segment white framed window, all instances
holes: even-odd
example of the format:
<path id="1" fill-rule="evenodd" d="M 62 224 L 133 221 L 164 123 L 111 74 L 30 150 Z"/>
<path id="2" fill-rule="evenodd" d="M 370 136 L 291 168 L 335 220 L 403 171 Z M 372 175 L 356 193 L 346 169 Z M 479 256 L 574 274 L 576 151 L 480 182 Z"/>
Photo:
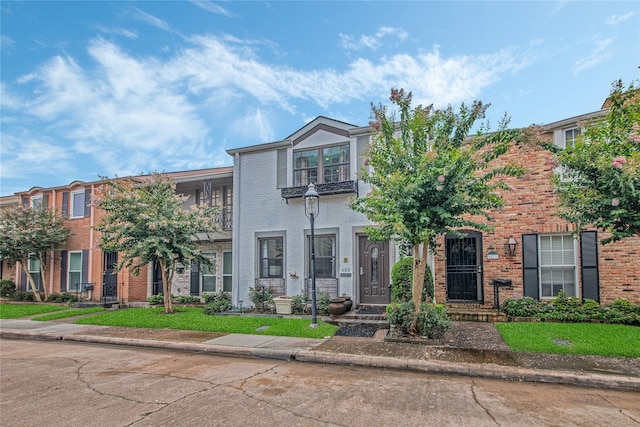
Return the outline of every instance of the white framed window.
<path id="1" fill-rule="evenodd" d="M 80 191 L 75 191 L 71 193 L 71 218 L 77 218 L 84 217 L 85 207 L 85 190 L 78 190 Z"/>
<path id="2" fill-rule="evenodd" d="M 28 260 L 28 269 L 29 273 L 34 280 L 35 286 L 38 291 L 42 291 L 43 289 L 42 284 L 42 280 L 40 268 L 40 259 L 36 256 L 31 256 Z"/>
<path id="3" fill-rule="evenodd" d="M 276 238 L 265 238 L 259 239 L 259 263 L 260 261 L 259 274 L 260 278 L 283 278 L 283 259 L 284 255 L 283 248 L 283 237 L 278 237 Z"/>
<path id="4" fill-rule="evenodd" d="M 581 133 L 581 128 L 577 127 L 573 127 L 575 128 L 565 129 L 563 131 L 563 138 L 564 148 L 571 147 L 575 145 L 576 140 Z"/>
<path id="5" fill-rule="evenodd" d="M 315 268 L 316 278 L 336 278 L 336 239 L 335 235 L 319 235 L 314 237 L 315 245 Z M 309 266 L 311 266 L 310 257 L 310 252 L 309 255 Z M 308 246 L 310 248 L 310 242 Z"/>
<path id="6" fill-rule="evenodd" d="M 68 292 L 82 292 L 82 251 L 73 251 L 68 254 L 68 271 L 67 275 L 68 281 Z"/>
<path id="7" fill-rule="evenodd" d="M 36 196 L 32 196 L 30 200 L 30 206 L 33 208 L 39 208 L 43 207 L 44 203 L 44 200 L 43 195 L 34 195 Z"/>
<path id="8" fill-rule="evenodd" d="M 222 279 L 223 283 L 222 290 L 224 292 L 232 292 L 232 251 L 223 251 Z"/>
<path id="9" fill-rule="evenodd" d="M 576 263 L 576 242 L 574 238 L 571 234 L 555 234 L 551 235 L 539 235 L 539 246 L 538 244 L 539 255 L 540 298 L 553 298 L 561 291 L 565 291 L 569 297 L 577 296 Z"/>
<path id="10" fill-rule="evenodd" d="M 216 259 L 216 255 L 215 251 L 210 253 L 206 253 L 203 255 L 212 261 L 212 267 L 203 264 L 200 272 L 201 286 L 201 293 L 213 293 L 217 291 Z"/>
<path id="11" fill-rule="evenodd" d="M 349 180 L 350 176 L 350 144 L 333 146 L 294 152 L 294 186 L 305 186 L 311 183 L 335 183 Z"/>

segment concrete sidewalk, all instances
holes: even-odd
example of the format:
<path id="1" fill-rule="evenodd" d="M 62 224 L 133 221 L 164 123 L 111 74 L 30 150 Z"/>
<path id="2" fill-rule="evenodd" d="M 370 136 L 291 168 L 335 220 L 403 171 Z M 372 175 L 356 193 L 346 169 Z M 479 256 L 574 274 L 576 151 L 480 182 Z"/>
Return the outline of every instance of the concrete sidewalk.
<path id="1" fill-rule="evenodd" d="M 640 391 L 640 359 L 628 358 L 520 353 L 511 352 L 501 340 L 494 325 L 490 323 L 454 322 L 453 333 L 444 345 L 424 345 L 401 342 L 388 342 L 384 340 L 385 330 L 378 330 L 373 338 L 335 337 L 320 339 L 295 338 L 258 335 L 230 334 L 193 342 L 193 334 L 188 331 L 171 331 L 171 339 L 156 339 L 152 330 L 143 338 L 128 336 L 129 329 L 67 323 L 63 321 L 40 322 L 22 319 L 0 320 L 0 339 L 30 339 L 57 340 L 166 349 L 242 357 L 258 357 L 314 363 L 335 364 L 416 371 L 430 373 L 470 376 L 508 380 L 577 385 L 589 387 Z"/>

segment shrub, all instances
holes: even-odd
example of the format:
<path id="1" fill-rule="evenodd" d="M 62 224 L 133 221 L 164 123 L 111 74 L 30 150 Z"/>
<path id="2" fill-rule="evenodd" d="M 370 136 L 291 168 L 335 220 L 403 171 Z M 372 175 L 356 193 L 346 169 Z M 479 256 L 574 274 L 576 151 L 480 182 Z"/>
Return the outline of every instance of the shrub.
<path id="1" fill-rule="evenodd" d="M 612 303 L 609 307 L 613 309 L 614 308 L 626 313 L 631 313 L 635 311 L 634 308 L 635 308 L 633 303 L 626 299 L 618 299 Z"/>
<path id="2" fill-rule="evenodd" d="M 446 331 L 451 327 L 451 322 L 445 308 L 439 304 L 425 303 L 421 305 L 421 310 L 418 314 L 418 321 L 417 326 L 420 333 L 430 339 L 435 339 L 442 340 Z"/>
<path id="3" fill-rule="evenodd" d="M 34 302 L 35 302 L 35 298 L 33 292 L 31 291 L 24 291 L 18 290 L 13 294 L 12 299 L 13 299 L 17 301 Z"/>
<path id="4" fill-rule="evenodd" d="M 249 288 L 249 298 L 258 312 L 259 311 L 265 311 L 267 304 L 273 304 L 274 290 L 270 287 L 260 286 L 255 288 Z"/>
<path id="5" fill-rule="evenodd" d="M 164 298 L 162 293 L 154 295 L 153 295 L 148 298 L 147 302 L 150 304 L 155 305 L 159 305 L 164 304 Z"/>
<path id="6" fill-rule="evenodd" d="M 64 303 L 69 304 L 83 300 L 84 299 L 72 293 L 66 292 L 60 293 L 53 293 L 48 296 L 46 301 L 56 303 Z"/>
<path id="7" fill-rule="evenodd" d="M 181 295 L 176 298 L 175 299 L 176 302 L 183 304 L 189 304 L 200 303 L 201 301 L 200 297 L 193 295 Z"/>
<path id="8" fill-rule="evenodd" d="M 415 312 L 413 302 L 411 301 L 400 301 L 398 302 L 394 302 L 386 306 L 387 320 L 398 328 L 402 334 L 409 333 L 413 322 Z"/>
<path id="9" fill-rule="evenodd" d="M 17 291 L 17 287 L 15 282 L 11 279 L 3 279 L 1 280 L 0 281 L 0 297 L 12 298 L 16 291 Z"/>
<path id="10" fill-rule="evenodd" d="M 579 298 L 575 297 L 571 297 L 569 298 L 564 290 L 561 290 L 551 302 L 553 310 L 565 312 L 571 312 L 576 310 L 580 308 L 582 304 Z"/>
<path id="11" fill-rule="evenodd" d="M 294 314 L 306 314 L 307 308 L 307 304 L 309 300 L 309 297 L 305 294 L 301 294 L 294 296 L 292 299 L 292 309 Z"/>
<path id="12" fill-rule="evenodd" d="M 525 297 L 516 299 L 510 298 L 505 299 L 502 305 L 502 311 L 509 316 L 520 317 L 536 317 L 548 310 L 547 305 L 542 302 L 529 297 Z"/>
<path id="13" fill-rule="evenodd" d="M 330 314 L 329 307 L 330 299 L 329 295 L 325 293 L 322 293 L 318 295 L 316 303 L 317 303 L 317 310 L 318 314 L 326 316 Z"/>
<path id="14" fill-rule="evenodd" d="M 233 308 L 232 303 L 231 294 L 227 292 L 223 292 L 219 293 L 206 295 L 205 300 L 206 304 L 202 312 L 207 315 L 211 315 L 224 312 L 229 311 Z"/>
<path id="15" fill-rule="evenodd" d="M 399 260 L 393 267 L 391 272 L 392 290 L 392 302 L 410 301 L 412 297 L 413 264 L 414 260 L 413 257 L 406 257 Z M 432 272 L 428 265 L 426 267 L 424 284 L 422 297 L 422 301 L 427 301 L 431 300 L 434 294 L 434 286 Z"/>

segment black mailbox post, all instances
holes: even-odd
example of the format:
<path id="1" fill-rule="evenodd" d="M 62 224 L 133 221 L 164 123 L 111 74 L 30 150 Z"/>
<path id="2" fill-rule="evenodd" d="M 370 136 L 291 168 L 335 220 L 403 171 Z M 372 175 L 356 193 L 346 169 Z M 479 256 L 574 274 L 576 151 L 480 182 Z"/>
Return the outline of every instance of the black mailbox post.
<path id="1" fill-rule="evenodd" d="M 512 281 L 508 279 L 495 279 L 493 280 L 494 288 L 494 297 L 495 307 L 498 309 L 498 315 L 500 311 L 499 292 L 499 287 L 511 287 L 512 285 Z"/>

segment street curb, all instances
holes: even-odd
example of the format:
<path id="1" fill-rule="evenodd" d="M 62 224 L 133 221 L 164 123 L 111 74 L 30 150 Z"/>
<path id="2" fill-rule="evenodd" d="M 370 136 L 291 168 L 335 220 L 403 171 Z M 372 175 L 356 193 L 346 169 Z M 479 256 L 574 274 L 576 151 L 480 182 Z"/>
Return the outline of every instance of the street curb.
<path id="1" fill-rule="evenodd" d="M 312 351 L 300 351 L 296 356 L 296 361 L 319 363 L 393 369 L 449 375 L 456 375 L 497 379 L 512 381 L 522 381 L 555 384 L 566 384 L 587 387 L 631 391 L 640 391 L 640 379 L 626 376 L 618 376 L 562 371 L 548 371 L 543 372 L 538 370 L 491 364 L 481 364 L 459 363 L 412 359 L 403 359 L 379 356 L 340 354 Z"/>
<path id="2" fill-rule="evenodd" d="M 163 349 L 229 356 L 253 358 L 261 358 L 309 363 L 344 365 L 402 370 L 407 371 L 497 379 L 511 381 L 522 381 L 555 384 L 562 384 L 586 387 L 627 391 L 640 391 L 640 379 L 621 375 L 608 375 L 563 371 L 545 371 L 486 363 L 480 364 L 397 358 L 378 356 L 333 353 L 311 350 L 288 350 L 252 347 L 226 346 L 209 344 L 108 337 L 92 335 L 21 331 L 0 331 L 0 339 L 26 339 L 75 342 L 127 346 L 131 347 Z"/>
<path id="3" fill-rule="evenodd" d="M 224 356 L 235 356 L 257 358 L 264 358 L 280 360 L 294 360 L 296 352 L 287 350 L 252 347 L 245 347 L 168 341 L 151 340 L 128 338 L 121 338 L 76 334 L 65 334 L 46 332 L 10 331 L 0 331 L 0 338 L 5 339 L 31 339 L 88 343 L 114 345 L 148 348 L 164 349 L 213 354 Z"/>

